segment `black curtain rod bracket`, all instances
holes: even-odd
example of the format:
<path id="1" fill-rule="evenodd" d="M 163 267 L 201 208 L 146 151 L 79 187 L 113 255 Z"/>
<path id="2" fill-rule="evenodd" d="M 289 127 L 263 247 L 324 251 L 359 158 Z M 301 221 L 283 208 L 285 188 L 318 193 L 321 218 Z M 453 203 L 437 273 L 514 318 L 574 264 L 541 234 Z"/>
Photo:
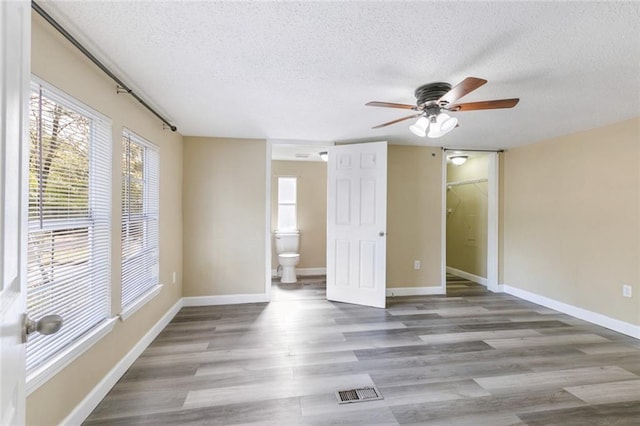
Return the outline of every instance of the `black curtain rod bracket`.
<path id="1" fill-rule="evenodd" d="M 59 32 L 72 44 L 79 50 L 101 70 L 108 76 L 117 83 L 117 93 L 128 93 L 164 123 L 171 131 L 175 132 L 178 128 L 174 125 L 173 125 L 148 104 L 114 74 L 78 41 L 34 1 L 32 0 L 31 3 L 33 9 L 52 26 Z"/>
<path id="2" fill-rule="evenodd" d="M 125 94 L 129 94 L 131 93 L 131 89 L 125 89 L 124 87 L 117 85 L 116 88 L 116 93 L 118 94 L 127 93 Z"/>

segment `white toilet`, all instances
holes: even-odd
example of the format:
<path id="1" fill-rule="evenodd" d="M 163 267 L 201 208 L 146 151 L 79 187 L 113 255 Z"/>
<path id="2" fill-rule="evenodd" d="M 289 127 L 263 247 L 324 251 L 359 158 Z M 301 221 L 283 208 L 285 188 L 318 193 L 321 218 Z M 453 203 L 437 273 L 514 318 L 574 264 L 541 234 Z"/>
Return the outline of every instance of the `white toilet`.
<path id="1" fill-rule="evenodd" d="M 299 263 L 300 256 L 298 252 L 299 248 L 299 231 L 276 231 L 275 234 L 276 251 L 278 255 L 278 262 L 282 269 L 281 283 L 295 283 L 297 280 L 295 266 Z"/>

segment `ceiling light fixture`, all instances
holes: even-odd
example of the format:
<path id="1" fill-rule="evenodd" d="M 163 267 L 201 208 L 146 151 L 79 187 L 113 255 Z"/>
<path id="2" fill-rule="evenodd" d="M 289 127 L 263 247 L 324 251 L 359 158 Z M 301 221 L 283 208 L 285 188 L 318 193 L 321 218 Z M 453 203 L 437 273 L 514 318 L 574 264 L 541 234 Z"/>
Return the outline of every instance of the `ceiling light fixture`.
<path id="1" fill-rule="evenodd" d="M 463 155 L 457 155 L 449 157 L 449 159 L 454 165 L 458 166 L 463 164 L 467 161 L 468 157 L 469 156 Z"/>
<path id="2" fill-rule="evenodd" d="M 412 131 L 411 132 L 418 136 L 423 137 L 427 136 L 426 135 L 426 131 L 429 126 L 429 120 L 426 116 L 422 116 L 412 125 L 408 128 Z"/>
<path id="3" fill-rule="evenodd" d="M 441 137 L 448 133 L 456 127 L 458 122 L 457 118 L 449 116 L 448 114 L 442 112 L 438 112 L 425 116 L 421 116 L 414 124 L 410 126 L 410 130 L 416 135 L 422 137 L 428 136 L 430 138 L 436 138 Z M 429 130 L 427 134 L 427 129 Z"/>
<path id="4" fill-rule="evenodd" d="M 326 152 L 320 152 L 319 155 L 321 159 L 325 162 L 329 161 L 328 160 L 328 152 L 324 151 Z"/>

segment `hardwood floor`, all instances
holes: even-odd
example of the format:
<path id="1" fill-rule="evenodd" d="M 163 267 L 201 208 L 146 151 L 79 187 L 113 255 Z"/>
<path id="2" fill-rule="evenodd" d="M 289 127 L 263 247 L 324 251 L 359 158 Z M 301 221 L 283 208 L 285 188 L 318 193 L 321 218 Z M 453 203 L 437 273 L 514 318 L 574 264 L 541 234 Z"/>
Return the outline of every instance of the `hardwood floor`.
<path id="1" fill-rule="evenodd" d="M 453 296 L 473 296 L 478 295 L 487 294 L 488 292 L 487 288 L 472 281 L 457 276 L 447 272 L 446 277 L 446 286 L 447 294 Z"/>
<path id="2" fill-rule="evenodd" d="M 297 285 L 274 284 L 272 303 L 183 308 L 86 420 L 87 425 L 181 425 L 262 424 L 267 425 L 328 424 L 521 425 L 640 425 L 640 341 L 505 294 L 493 294 L 476 284 L 452 279 L 445 296 L 398 297 L 387 299 L 387 310 L 326 301 L 322 279 L 306 279 Z M 381 400 L 338 405 L 335 391 L 375 385 L 385 398 Z"/>

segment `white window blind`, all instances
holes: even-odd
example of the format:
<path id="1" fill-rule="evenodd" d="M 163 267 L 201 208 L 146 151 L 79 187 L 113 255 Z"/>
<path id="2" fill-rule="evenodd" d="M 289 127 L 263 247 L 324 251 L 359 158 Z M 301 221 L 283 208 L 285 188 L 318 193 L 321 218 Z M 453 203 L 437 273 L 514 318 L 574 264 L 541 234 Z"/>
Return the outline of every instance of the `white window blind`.
<path id="1" fill-rule="evenodd" d="M 293 230 L 297 229 L 297 213 L 296 209 L 297 197 L 297 177 L 278 177 L 278 230 Z"/>
<path id="2" fill-rule="evenodd" d="M 111 124 L 109 120 L 63 93 L 40 82 L 33 82 L 30 99 L 29 217 L 27 290 L 27 308 L 32 319 L 38 319 L 47 314 L 60 314 L 63 318 L 63 326 L 59 332 L 50 336 L 32 335 L 27 344 L 27 373 L 40 366 L 110 317 L 110 240 L 111 236 L 110 217 L 111 187 Z"/>
<path id="3" fill-rule="evenodd" d="M 158 226 L 159 206 L 159 151 L 156 146 L 125 129 L 122 141 L 122 225 L 121 229 L 122 251 L 122 308 L 125 309 L 148 291 L 159 284 L 159 230 Z"/>

